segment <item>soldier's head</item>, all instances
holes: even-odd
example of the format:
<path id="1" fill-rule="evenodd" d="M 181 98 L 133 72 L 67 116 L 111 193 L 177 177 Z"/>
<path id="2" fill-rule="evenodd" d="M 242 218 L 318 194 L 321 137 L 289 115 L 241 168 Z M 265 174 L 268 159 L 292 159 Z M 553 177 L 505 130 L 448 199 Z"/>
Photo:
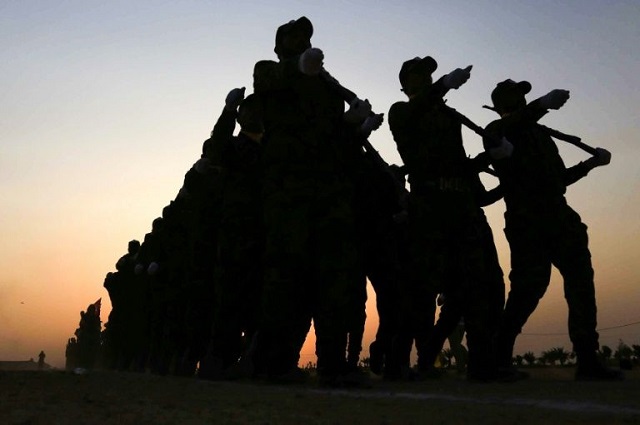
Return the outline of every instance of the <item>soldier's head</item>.
<path id="1" fill-rule="evenodd" d="M 261 137 L 264 132 L 263 111 L 262 105 L 259 98 L 254 94 L 247 96 L 239 106 L 237 120 L 243 132 Z"/>
<path id="2" fill-rule="evenodd" d="M 510 79 L 507 79 L 497 84 L 491 94 L 494 110 L 501 115 L 508 114 L 525 106 L 526 102 L 525 95 L 531 91 L 531 85 L 529 82 L 525 81 L 516 82 Z"/>
<path id="3" fill-rule="evenodd" d="M 137 240 L 131 240 L 128 244 L 128 253 L 132 254 L 136 254 L 138 251 L 140 247 L 140 242 Z"/>
<path id="4" fill-rule="evenodd" d="M 310 40 L 313 34 L 313 26 L 309 19 L 303 16 L 296 20 L 292 20 L 287 23 L 282 25 L 277 29 L 274 50 L 280 60 L 302 54 L 306 50 L 312 46 Z"/>
<path id="5" fill-rule="evenodd" d="M 399 74 L 399 78 L 402 88 L 402 90 L 407 96 L 412 97 L 420 91 L 432 84 L 432 74 L 437 68 L 437 63 L 430 55 L 423 58 L 418 57 L 405 61 L 402 66 Z"/>
<path id="6" fill-rule="evenodd" d="M 158 217 L 152 221 L 152 232 L 157 232 L 161 230 L 163 226 L 164 223 L 162 222 L 164 221 L 162 217 Z"/>
<path id="7" fill-rule="evenodd" d="M 209 157 L 212 150 L 213 144 L 213 140 L 210 138 L 203 142 L 201 158 Z"/>

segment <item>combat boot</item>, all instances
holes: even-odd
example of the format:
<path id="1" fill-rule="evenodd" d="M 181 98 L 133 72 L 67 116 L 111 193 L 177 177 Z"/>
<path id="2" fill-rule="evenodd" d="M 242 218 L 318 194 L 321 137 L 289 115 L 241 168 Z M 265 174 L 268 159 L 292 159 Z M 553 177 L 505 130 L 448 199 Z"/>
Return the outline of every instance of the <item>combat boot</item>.
<path id="1" fill-rule="evenodd" d="M 609 368 L 602 363 L 595 352 L 583 353 L 576 353 L 577 361 L 577 367 L 575 375 L 575 380 L 580 381 L 619 381 L 624 380 L 624 375 L 622 371 Z"/>

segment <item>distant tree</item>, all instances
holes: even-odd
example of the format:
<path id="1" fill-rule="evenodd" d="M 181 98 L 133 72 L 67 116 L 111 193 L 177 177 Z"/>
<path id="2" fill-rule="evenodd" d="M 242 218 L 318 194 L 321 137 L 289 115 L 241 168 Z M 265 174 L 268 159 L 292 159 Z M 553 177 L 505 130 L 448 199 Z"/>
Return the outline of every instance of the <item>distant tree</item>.
<path id="1" fill-rule="evenodd" d="M 556 347 L 552 349 L 553 353 L 554 360 L 558 362 L 562 366 L 564 366 L 568 360 L 570 356 L 570 352 L 566 351 L 563 347 Z"/>
<path id="2" fill-rule="evenodd" d="M 545 364 L 549 364 L 554 365 L 558 363 L 562 366 L 567 362 L 570 356 L 570 352 L 566 351 L 563 347 L 554 347 L 546 351 L 541 354 L 545 361 Z"/>
<path id="3" fill-rule="evenodd" d="M 524 361 L 524 357 L 521 355 L 516 355 L 514 358 L 514 362 L 518 367 L 522 366 Z"/>
<path id="4" fill-rule="evenodd" d="M 640 345 L 632 345 L 633 353 L 635 361 L 640 361 Z"/>
<path id="5" fill-rule="evenodd" d="M 618 346 L 614 354 L 614 358 L 619 361 L 624 359 L 628 359 L 630 360 L 633 355 L 634 352 L 632 348 L 625 344 L 622 339 L 620 339 L 618 345 Z"/>
<path id="6" fill-rule="evenodd" d="M 615 354 L 614 352 L 614 357 L 618 362 L 621 369 L 626 370 L 631 370 L 633 366 L 632 360 L 633 354 L 633 349 L 622 341 L 620 338 Z"/>
<path id="7" fill-rule="evenodd" d="M 539 365 L 540 364 L 544 366 L 553 363 L 551 359 L 552 355 L 549 351 L 543 351 L 539 357 L 538 358 Z"/>
<path id="8" fill-rule="evenodd" d="M 613 353 L 612 349 L 608 346 L 603 344 L 600 348 L 599 353 L 600 356 L 605 363 L 609 361 L 611 358 Z"/>
<path id="9" fill-rule="evenodd" d="M 523 358 L 526 363 L 527 362 L 528 365 L 534 365 L 537 359 L 537 358 L 533 352 L 529 351 L 523 355 Z"/>

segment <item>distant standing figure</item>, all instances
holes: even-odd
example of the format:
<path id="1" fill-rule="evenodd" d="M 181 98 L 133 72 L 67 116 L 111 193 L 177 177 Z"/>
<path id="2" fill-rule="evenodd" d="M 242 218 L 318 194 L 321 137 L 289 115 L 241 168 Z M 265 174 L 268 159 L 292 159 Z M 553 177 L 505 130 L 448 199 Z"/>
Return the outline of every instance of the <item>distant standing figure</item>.
<path id="1" fill-rule="evenodd" d="M 39 354 L 38 359 L 39 357 L 38 364 L 38 370 L 43 370 L 44 368 L 46 355 L 43 350 Z"/>

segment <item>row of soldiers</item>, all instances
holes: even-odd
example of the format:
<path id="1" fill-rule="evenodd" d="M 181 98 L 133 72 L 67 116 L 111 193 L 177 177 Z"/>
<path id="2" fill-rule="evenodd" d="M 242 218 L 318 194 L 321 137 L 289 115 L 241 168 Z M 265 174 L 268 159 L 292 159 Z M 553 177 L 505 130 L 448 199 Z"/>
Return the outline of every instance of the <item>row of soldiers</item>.
<path id="1" fill-rule="evenodd" d="M 468 379 L 479 381 L 511 381 L 526 377 L 511 364 L 514 341 L 548 286 L 552 264 L 563 274 L 569 311 L 569 332 L 578 359 L 577 379 L 619 380 L 620 376 L 597 361 L 596 304 L 586 228 L 564 198 L 566 187 L 610 160 L 608 151 L 598 148 L 591 158 L 567 170 L 547 129 L 537 121 L 569 100 L 568 90 L 554 90 L 529 104 L 524 100 L 532 85 L 506 79 L 491 94 L 494 110 L 502 116 L 481 131 L 486 151 L 469 159 L 463 148 L 461 125 L 469 121 L 442 100 L 449 90 L 460 88 L 470 77 L 472 67 L 458 68 L 433 82 L 437 62 L 429 56 L 404 62 L 398 77 L 408 100 L 393 104 L 387 118 L 404 166 L 388 166 L 366 140 L 384 122 L 383 114 L 375 114 L 370 104 L 345 88 L 323 68 L 324 53 L 311 45 L 313 26 L 305 16 L 278 27 L 274 49 L 279 61 L 260 60 L 253 69 L 253 93 L 245 97 L 245 88 L 231 89 L 210 138 L 204 142 L 202 156 L 187 174 L 177 197 L 166 207 L 141 245 L 134 244 L 104 281 L 114 305 L 107 328 L 111 339 L 113 366 L 218 379 L 249 375 L 281 382 L 306 380 L 306 375 L 297 367 L 301 349 L 313 321 L 315 327 L 318 380 L 328 386 L 368 385 L 358 367 L 364 327 L 367 278 L 376 292 L 379 328 L 370 349 L 371 370 L 390 379 L 420 379 L 433 376 L 435 360 L 448 333 L 464 318 L 469 350 Z M 506 207 L 506 230 L 512 253 L 511 289 L 505 305 L 505 284 L 491 231 L 482 208 L 504 197 Z M 501 185 L 487 192 L 478 176 L 483 170 L 497 174 Z M 441 323 L 434 328 L 437 294 L 444 300 Z M 417 369 L 410 369 L 409 358 L 414 343 L 418 353 Z M 407 175 L 411 190 L 404 188 Z M 236 122 L 241 131 L 234 136 Z"/>

